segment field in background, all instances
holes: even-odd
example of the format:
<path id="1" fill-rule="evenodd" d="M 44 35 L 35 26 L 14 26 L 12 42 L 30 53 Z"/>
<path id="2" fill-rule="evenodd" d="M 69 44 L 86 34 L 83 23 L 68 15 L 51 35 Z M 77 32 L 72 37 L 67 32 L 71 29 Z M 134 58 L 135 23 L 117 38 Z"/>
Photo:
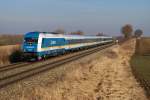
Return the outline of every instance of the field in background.
<path id="1" fill-rule="evenodd" d="M 132 67 L 133 72 L 136 78 L 141 84 L 145 89 L 146 90 L 148 95 L 150 95 L 150 38 L 146 37 L 148 38 L 145 38 L 137 39 L 136 46 L 135 54 L 132 57 L 130 61 L 130 63 Z"/>
<path id="2" fill-rule="evenodd" d="M 10 63 L 9 58 L 9 57 L 12 53 L 13 52 L 20 49 L 20 45 L 9 45 L 5 46 L 0 46 L 0 65 L 10 64 L 8 63 Z"/>
<path id="3" fill-rule="evenodd" d="M 144 37 L 140 39 L 137 39 L 136 46 L 136 50 L 135 54 L 132 58 L 131 61 L 131 65 L 134 67 L 136 67 L 137 71 L 142 74 L 145 79 L 150 81 L 150 37 Z"/>
<path id="4" fill-rule="evenodd" d="M 23 40 L 23 35 L 0 35 L 0 46 L 7 45 L 12 45 L 21 44 Z"/>
<path id="5" fill-rule="evenodd" d="M 150 95 L 150 55 L 145 56 L 143 55 L 133 55 L 130 62 L 132 70 L 133 73 L 138 82 L 140 82 L 140 84 L 146 91 L 147 96 L 149 97 Z"/>
<path id="6" fill-rule="evenodd" d="M 131 60 L 131 65 L 136 68 L 136 72 L 137 70 L 138 72 L 142 77 L 150 82 L 150 56 L 144 56 L 134 55 Z"/>
<path id="7" fill-rule="evenodd" d="M 143 37 L 139 39 L 137 39 L 136 46 L 136 54 L 141 55 L 150 55 L 150 37 Z"/>

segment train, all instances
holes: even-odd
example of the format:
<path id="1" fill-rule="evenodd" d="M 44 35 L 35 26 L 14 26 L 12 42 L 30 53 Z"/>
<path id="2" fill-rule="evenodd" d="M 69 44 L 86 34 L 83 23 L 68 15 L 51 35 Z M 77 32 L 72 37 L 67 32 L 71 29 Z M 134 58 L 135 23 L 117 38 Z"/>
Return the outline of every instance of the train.
<path id="1" fill-rule="evenodd" d="M 61 34 L 53 32 L 29 32 L 24 35 L 24 38 L 22 46 L 22 50 L 25 56 L 29 58 L 30 59 L 34 59 L 39 60 L 44 59 L 50 56 L 55 56 L 63 54 L 67 53 L 65 52 L 77 51 L 90 48 L 93 47 L 106 44 L 111 43 L 113 42 L 113 38 L 108 36 L 97 36 L 79 35 L 69 35 Z"/>

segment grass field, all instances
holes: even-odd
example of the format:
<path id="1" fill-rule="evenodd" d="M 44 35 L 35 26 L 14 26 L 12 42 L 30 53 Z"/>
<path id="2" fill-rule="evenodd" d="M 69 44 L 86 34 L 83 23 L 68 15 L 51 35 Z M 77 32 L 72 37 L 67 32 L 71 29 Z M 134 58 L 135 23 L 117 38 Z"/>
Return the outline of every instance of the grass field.
<path id="1" fill-rule="evenodd" d="M 135 69 L 136 67 L 136 69 L 141 76 L 142 74 L 142 77 L 150 82 L 150 56 L 146 56 L 134 55 L 131 60 L 131 67 L 132 65 Z"/>
<path id="2" fill-rule="evenodd" d="M 125 42 L 121 45 L 115 45 L 109 48 L 93 54 L 71 62 L 56 68 L 52 68 L 52 69 L 48 71 L 35 76 L 28 79 L 23 80 L 11 86 L 8 86 L 8 88 L 0 89 L 0 100 L 9 100 L 11 97 L 11 100 L 147 100 L 144 94 L 144 92 L 142 88 L 138 85 L 134 77 L 133 77 L 129 62 L 129 58 L 133 55 L 134 51 L 135 44 L 134 40 L 133 40 Z"/>
<path id="3" fill-rule="evenodd" d="M 149 81 L 150 83 L 150 38 L 148 37 L 144 37 L 139 40 L 137 40 L 135 53 L 132 57 L 131 60 L 130 64 L 131 62 L 131 66 L 135 68 L 142 78 L 144 78 L 144 79 Z"/>

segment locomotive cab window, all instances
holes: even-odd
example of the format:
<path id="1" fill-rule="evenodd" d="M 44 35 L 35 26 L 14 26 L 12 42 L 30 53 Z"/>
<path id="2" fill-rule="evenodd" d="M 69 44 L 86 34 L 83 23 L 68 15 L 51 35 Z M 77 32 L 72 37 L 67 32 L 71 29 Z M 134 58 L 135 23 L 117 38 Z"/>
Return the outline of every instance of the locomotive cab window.
<path id="1" fill-rule="evenodd" d="M 38 43 L 38 39 L 36 38 L 25 38 L 24 41 L 26 43 Z"/>

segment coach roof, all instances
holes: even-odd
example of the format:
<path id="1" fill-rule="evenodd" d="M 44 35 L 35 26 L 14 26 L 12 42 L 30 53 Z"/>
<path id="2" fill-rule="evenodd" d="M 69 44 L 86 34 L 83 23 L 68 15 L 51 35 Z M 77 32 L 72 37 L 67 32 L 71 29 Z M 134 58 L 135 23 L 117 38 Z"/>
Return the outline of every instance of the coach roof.
<path id="1" fill-rule="evenodd" d="M 41 35 L 39 36 L 47 37 L 47 38 L 51 37 L 55 38 L 59 38 L 72 39 L 90 39 L 94 38 L 92 39 L 97 38 L 113 38 L 111 37 L 105 36 L 101 36 L 87 35 L 75 35 L 65 34 L 61 34 L 54 32 L 30 32 L 25 35 L 27 36 L 33 36 L 38 37 L 39 33 Z"/>

